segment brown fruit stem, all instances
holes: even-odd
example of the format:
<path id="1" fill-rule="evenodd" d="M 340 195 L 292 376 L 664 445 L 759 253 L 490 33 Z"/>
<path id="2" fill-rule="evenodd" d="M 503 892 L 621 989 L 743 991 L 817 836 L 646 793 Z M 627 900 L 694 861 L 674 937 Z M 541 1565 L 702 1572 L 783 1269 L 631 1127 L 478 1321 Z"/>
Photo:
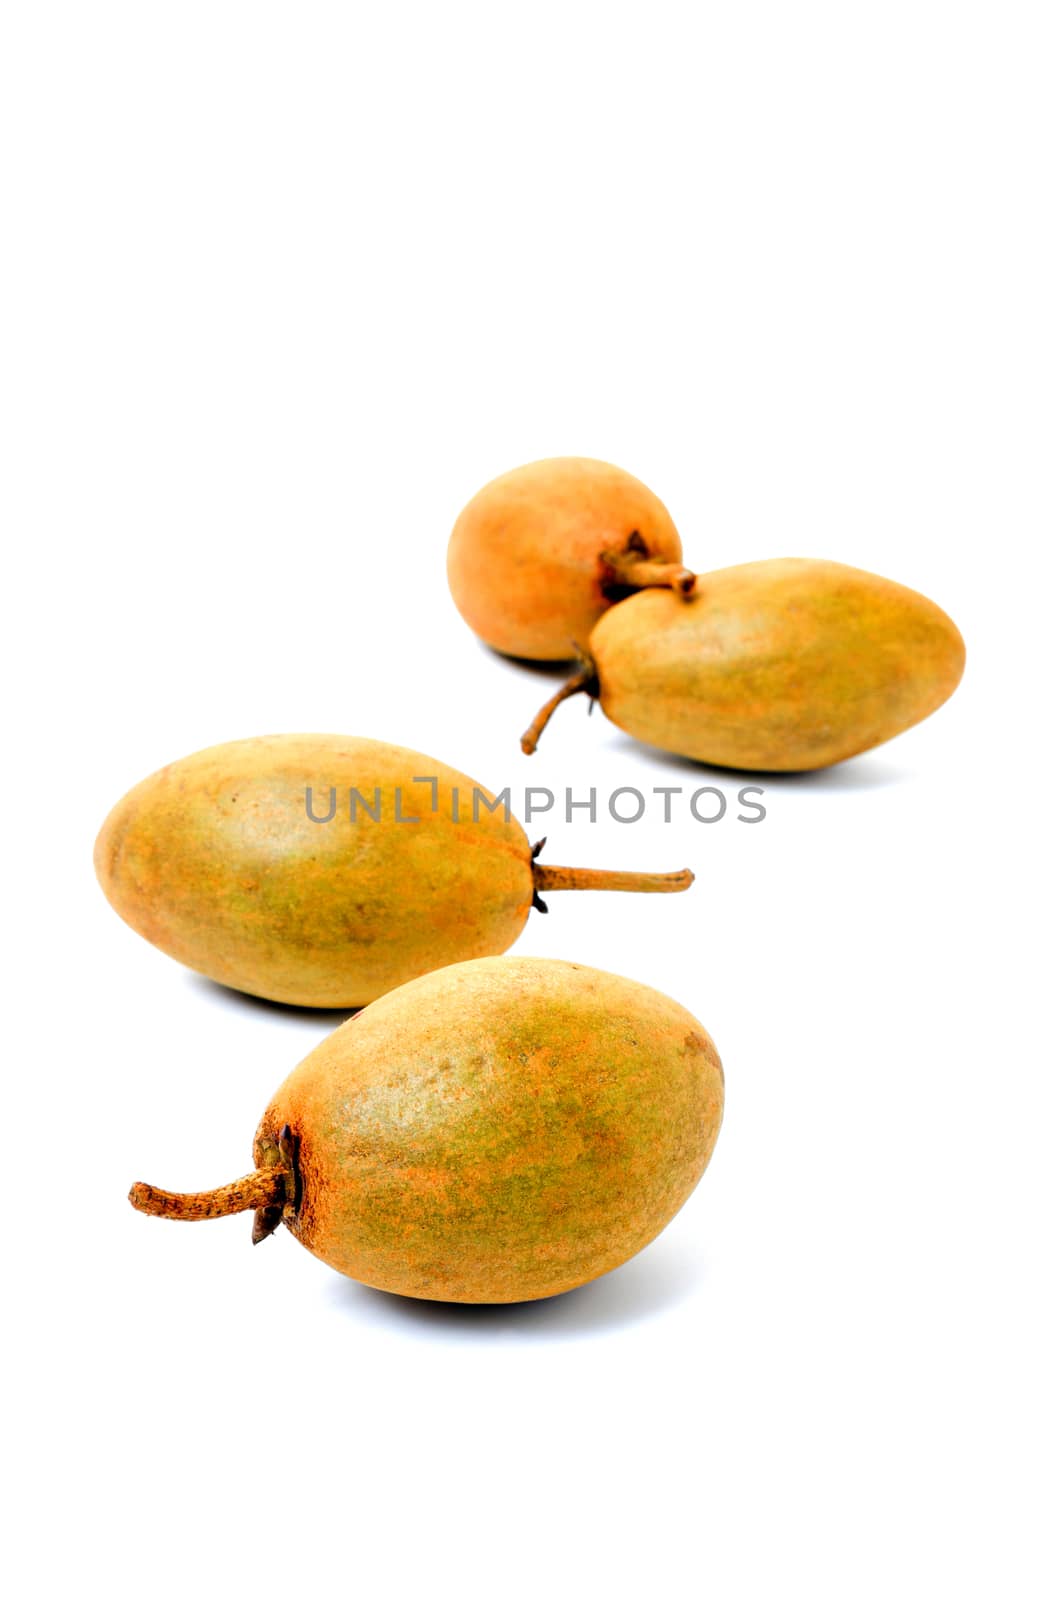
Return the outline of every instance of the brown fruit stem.
<path id="1" fill-rule="evenodd" d="M 671 873 L 654 873 L 544 865 L 533 860 L 532 869 L 535 893 L 557 890 L 609 890 L 644 893 L 674 893 L 686 890 L 694 882 L 694 874 L 688 869 Z"/>
<path id="2" fill-rule="evenodd" d="M 679 563 L 667 562 L 652 558 L 635 548 L 611 554 L 604 558 L 611 570 L 617 584 L 630 588 L 670 587 L 678 594 L 685 596 L 691 595 L 696 583 L 696 574 Z"/>
<path id="3" fill-rule="evenodd" d="M 588 657 L 582 661 L 579 671 L 563 684 L 540 710 L 521 738 L 521 749 L 527 756 L 535 752 L 541 735 L 557 707 L 567 699 L 579 693 L 585 693 L 593 699 L 597 698 L 598 690 L 596 670 Z"/>
<path id="4" fill-rule="evenodd" d="M 133 1185 L 129 1194 L 130 1201 L 136 1209 L 148 1215 L 191 1221 L 205 1220 L 282 1204 L 285 1197 L 285 1170 L 279 1167 L 258 1170 L 236 1181 L 209 1191 L 185 1194 L 173 1193 L 139 1182 Z"/>

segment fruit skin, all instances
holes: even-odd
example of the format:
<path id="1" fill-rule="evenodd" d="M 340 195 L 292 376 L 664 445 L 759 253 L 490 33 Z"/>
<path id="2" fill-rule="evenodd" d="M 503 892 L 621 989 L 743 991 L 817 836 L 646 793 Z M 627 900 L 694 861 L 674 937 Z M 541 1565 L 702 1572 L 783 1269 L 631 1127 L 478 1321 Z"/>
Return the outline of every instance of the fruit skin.
<path id="1" fill-rule="evenodd" d="M 497 1303 L 536 1299 L 564 1292 L 620 1265 L 654 1238 L 689 1196 L 709 1161 L 723 1114 L 723 1073 L 715 1047 L 697 1020 L 673 1000 L 630 980 L 567 962 L 507 956 L 473 961 L 437 971 L 385 996 L 327 1038 L 294 1070 L 270 1103 L 255 1138 L 256 1167 L 273 1163 L 281 1128 L 288 1124 L 297 1141 L 301 1197 L 297 1213 L 284 1218 L 297 1239 L 336 1270 L 380 1290 L 432 1300 Z"/>
<path id="2" fill-rule="evenodd" d="M 530 844 L 516 821 L 480 806 L 478 820 L 472 821 L 473 780 L 434 759 L 379 741 L 331 735 L 280 735 L 220 744 L 169 765 L 132 789 L 109 814 L 96 842 L 94 866 L 110 904 L 135 930 L 177 960 L 222 984 L 272 1000 L 312 1007 L 355 1007 L 442 963 L 504 951 L 519 937 L 533 900 Z M 354 786 L 372 803 L 375 787 L 382 788 L 382 821 L 347 821 L 348 788 Z M 305 809 L 305 786 L 314 785 L 318 814 L 328 811 L 328 788 L 337 786 L 337 815 L 329 824 L 310 822 Z M 401 787 L 403 814 L 420 816 L 417 824 L 391 821 L 394 788 Z M 432 786 L 410 781 L 432 773 L 439 779 L 439 810 L 431 811 Z M 459 822 L 450 818 L 451 789 L 459 789 Z"/>
<path id="3" fill-rule="evenodd" d="M 675 564 L 683 560 L 680 537 L 665 506 L 641 481 L 617 467 L 591 458 L 563 457 L 532 462 L 503 474 L 480 490 L 459 515 L 450 539 L 447 566 L 451 592 L 460 614 L 481 639 L 500 652 L 525 659 L 564 660 L 586 645 L 594 625 L 616 596 L 615 577 L 602 557 L 624 553 L 634 532 L 640 536 L 649 558 Z"/>
<path id="4" fill-rule="evenodd" d="M 965 655 L 962 637 L 948 616 L 929 599 L 892 581 L 835 562 L 789 558 L 741 565 L 699 576 L 694 594 L 684 604 L 665 591 L 646 590 L 613 607 L 595 627 L 590 646 L 602 706 L 609 719 L 639 740 L 679 755 L 720 766 L 769 771 L 796 771 L 823 767 L 874 747 L 927 717 L 949 697 L 962 677 Z"/>

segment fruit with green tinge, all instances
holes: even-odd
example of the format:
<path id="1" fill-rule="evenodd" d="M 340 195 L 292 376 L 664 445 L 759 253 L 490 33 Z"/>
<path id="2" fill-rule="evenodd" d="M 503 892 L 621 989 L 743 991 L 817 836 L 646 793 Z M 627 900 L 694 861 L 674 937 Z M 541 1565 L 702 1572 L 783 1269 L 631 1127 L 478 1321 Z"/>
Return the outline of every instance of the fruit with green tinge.
<path id="1" fill-rule="evenodd" d="M 877 746 L 927 717 L 950 697 L 962 677 L 965 655 L 962 637 L 950 618 L 929 599 L 892 581 L 837 563 L 817 560 L 785 559 L 746 564 L 703 575 L 686 604 L 661 591 L 644 591 L 613 607 L 594 628 L 585 665 L 541 710 L 521 742 L 530 754 L 556 705 L 579 691 L 598 698 L 609 720 L 643 742 L 698 761 L 747 770 L 794 771 L 821 768 Z"/>
<path id="2" fill-rule="evenodd" d="M 428 756 L 378 741 L 329 735 L 280 735 L 217 745 L 165 767 L 131 790 L 107 817 L 95 846 L 96 873 L 111 904 L 134 929 L 175 959 L 226 986 L 276 1001 L 312 1007 L 358 1007 L 409 979 L 449 963 L 502 952 L 518 938 L 533 905 L 543 910 L 542 891 L 585 888 L 662 892 L 685 889 L 691 873 L 649 874 L 544 866 L 517 822 L 474 781 Z"/>
<path id="3" fill-rule="evenodd" d="M 649 987 L 581 965 L 518 957 L 466 962 L 423 977 L 375 1002 L 316 1047 L 274 1094 L 254 1139 L 255 1172 L 217 1191 L 181 1196 L 137 1183 L 129 1196 L 139 1210 L 189 1221 L 254 1208 L 256 1242 L 283 1221 L 302 1245 L 336 1270 L 373 1287 L 427 1300 L 505 1303 L 542 1298 L 570 1290 L 620 1265 L 654 1239 L 687 1199 L 709 1162 L 723 1114 L 723 1075 L 716 1049 L 699 1022 L 681 1006 Z"/>

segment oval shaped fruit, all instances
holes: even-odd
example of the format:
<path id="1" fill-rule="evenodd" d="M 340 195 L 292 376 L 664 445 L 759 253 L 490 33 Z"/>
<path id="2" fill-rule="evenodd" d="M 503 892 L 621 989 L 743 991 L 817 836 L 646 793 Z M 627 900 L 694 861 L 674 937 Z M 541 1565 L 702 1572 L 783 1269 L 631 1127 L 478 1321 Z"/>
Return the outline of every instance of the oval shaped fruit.
<path id="1" fill-rule="evenodd" d="M 222 984 L 276 1001 L 315 1007 L 357 1007 L 419 974 L 464 959 L 499 953 L 515 942 L 533 905 L 545 911 L 539 892 L 569 887 L 668 892 L 689 887 L 691 873 L 656 875 L 543 866 L 506 805 L 461 773 L 417 752 L 373 740 L 323 735 L 281 735 L 220 744 L 165 767 L 130 791 L 109 814 L 96 842 L 95 869 L 109 902 L 135 930 L 175 959 Z"/>
<path id="2" fill-rule="evenodd" d="M 555 707 L 575 692 L 596 695 L 610 721 L 647 744 L 713 765 L 763 771 L 796 771 L 824 767 L 874 747 L 921 721 L 946 701 L 962 677 L 965 655 L 962 636 L 947 615 L 930 600 L 896 583 L 839 563 L 802 559 L 780 559 L 736 566 L 701 576 L 689 602 L 680 606 L 667 594 L 651 590 L 629 598 L 603 616 L 592 634 L 587 664 L 545 706 L 521 740 L 530 754 Z"/>
<path id="3" fill-rule="evenodd" d="M 565 660 L 585 647 L 595 622 L 614 601 L 647 585 L 665 585 L 687 593 L 695 578 L 683 565 L 680 537 L 664 505 L 641 481 L 616 466 L 590 458 L 564 457 L 533 462 L 501 475 L 478 492 L 457 518 L 448 547 L 448 578 L 454 600 L 465 621 L 487 644 L 508 655 L 536 660 Z"/>
<path id="4" fill-rule="evenodd" d="M 296 1068 L 269 1103 L 254 1140 L 255 1173 L 213 1192 L 180 1196 L 137 1183 L 129 1197 L 139 1210 L 189 1221 L 254 1208 L 256 1243 L 283 1221 L 300 1243 L 339 1272 L 379 1289 L 423 1299 L 494 1303 L 537 1299 L 567 1291 L 620 1265 L 652 1240 L 688 1198 L 710 1159 L 723 1113 L 723 1073 L 714 1044 L 691 1013 L 651 988 L 589 967 L 532 958 L 488 958 L 446 968 L 397 989 L 339 1028 Z"/>

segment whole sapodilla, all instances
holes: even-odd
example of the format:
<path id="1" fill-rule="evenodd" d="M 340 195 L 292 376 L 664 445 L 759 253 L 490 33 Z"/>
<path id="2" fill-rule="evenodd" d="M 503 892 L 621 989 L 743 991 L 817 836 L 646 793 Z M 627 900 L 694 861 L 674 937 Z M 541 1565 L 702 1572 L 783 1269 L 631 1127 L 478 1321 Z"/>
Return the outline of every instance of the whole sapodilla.
<path id="1" fill-rule="evenodd" d="M 688 1197 L 709 1161 L 723 1114 L 723 1074 L 714 1044 L 691 1013 L 653 989 L 588 967 L 531 958 L 490 958 L 455 965 L 416 980 L 375 1002 L 317 1046 L 274 1095 L 254 1137 L 254 1173 L 216 1191 L 180 1196 L 137 1183 L 129 1196 L 135 1207 L 150 1214 L 194 1220 L 254 1209 L 256 1243 L 283 1222 L 306 1248 L 340 1272 L 374 1287 L 417 1298 L 469 1302 L 508 1302 L 543 1298 L 574 1288 L 620 1265 L 655 1238 Z"/>
<path id="2" fill-rule="evenodd" d="M 603 461 L 580 457 L 560 457 L 533 462 L 503 474 L 481 489 L 458 516 L 448 547 L 448 577 L 453 598 L 466 623 L 489 645 L 510 656 L 542 660 L 568 660 L 586 645 L 596 620 L 617 600 L 647 586 L 665 586 L 685 594 L 694 585 L 694 576 L 683 564 L 680 537 L 663 503 L 636 477 Z"/>
<path id="3" fill-rule="evenodd" d="M 638 739 L 678 755 L 719 766 L 761 771 L 796 771 L 823 767 L 879 745 L 925 718 L 949 698 L 962 676 L 965 654 L 962 637 L 949 617 L 929 599 L 892 581 L 832 561 L 783 559 L 741 565 L 699 576 L 695 591 L 685 603 L 662 591 L 644 591 L 620 602 L 605 614 L 593 629 L 584 666 L 544 706 L 521 740 L 530 755 L 555 708 L 580 691 L 598 698 L 611 721 Z"/>
<path id="4" fill-rule="evenodd" d="M 519 937 L 532 906 L 546 910 L 541 893 L 564 888 L 670 892 L 688 888 L 693 875 L 602 871 L 541 865 L 519 824 L 473 780 L 427 756 L 379 741 L 329 735 L 281 735 L 220 744 L 167 766 L 131 790 L 109 813 L 95 846 L 98 879 L 113 907 L 136 931 L 180 962 L 229 987 L 288 1004 L 318 1007 L 360 1007 L 403 982 L 449 963 L 503 952 Z"/>

